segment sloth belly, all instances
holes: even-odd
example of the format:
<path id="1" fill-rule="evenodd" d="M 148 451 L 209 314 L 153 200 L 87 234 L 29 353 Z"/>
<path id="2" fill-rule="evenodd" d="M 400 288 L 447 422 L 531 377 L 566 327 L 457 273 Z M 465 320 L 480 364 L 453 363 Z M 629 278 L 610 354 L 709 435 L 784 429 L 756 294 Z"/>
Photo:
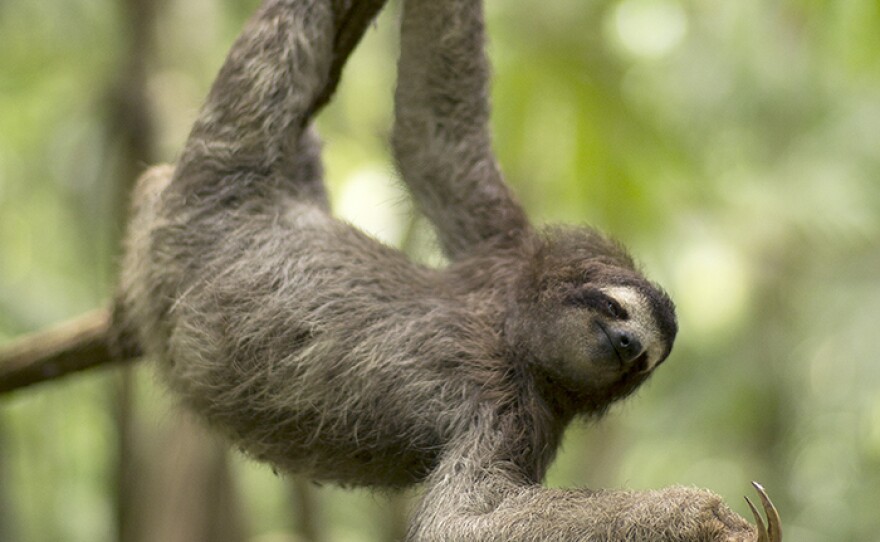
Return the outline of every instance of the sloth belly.
<path id="1" fill-rule="evenodd" d="M 420 347 L 409 351 L 400 344 L 383 351 L 396 333 L 392 315 L 343 334 L 328 324 L 316 327 L 296 326 L 296 319 L 281 318 L 270 309 L 265 320 L 252 314 L 236 317 L 236 312 L 207 312 L 194 305 L 192 312 L 184 308 L 176 331 L 171 336 L 168 362 L 162 364 L 167 380 L 186 405 L 232 439 L 247 454 L 282 471 L 302 473 L 314 479 L 354 486 L 403 487 L 419 482 L 435 467 L 444 444 L 469 416 L 469 399 L 476 395 L 470 384 L 454 378 L 457 363 L 439 364 L 419 350 L 437 338 L 437 333 L 413 344 Z"/>
<path id="2" fill-rule="evenodd" d="M 300 214 L 301 223 L 269 222 L 225 238 L 226 252 L 194 263 L 199 278 L 170 296 L 175 299 L 162 331 L 168 346 L 162 365 L 169 383 L 187 405 L 233 439 L 243 451 L 280 469 L 342 484 L 400 487 L 420 481 L 435 466 L 442 447 L 468 416 L 467 398 L 475 396 L 473 385 L 456 375 L 462 360 L 474 354 L 467 336 L 483 327 L 457 300 L 434 294 L 433 271 L 412 264 L 398 253 L 321 213 Z"/>
<path id="3" fill-rule="evenodd" d="M 408 383 L 387 381 L 389 388 L 379 395 L 375 381 L 361 386 L 362 392 L 355 396 L 351 391 L 357 384 L 329 386 L 325 374 L 317 373 L 283 376 L 284 370 L 277 371 L 272 379 L 263 372 L 242 379 L 241 369 L 226 364 L 201 373 L 196 381 L 215 383 L 210 391 L 193 387 L 193 382 L 170 379 L 189 407 L 205 417 L 210 424 L 230 436 L 244 453 L 272 465 L 280 471 L 301 473 L 313 479 L 349 486 L 405 487 L 421 481 L 436 465 L 440 453 L 464 407 L 452 404 L 442 404 L 434 397 L 415 398 L 407 389 Z"/>
<path id="4" fill-rule="evenodd" d="M 357 416 L 338 421 L 337 425 L 329 429 L 313 419 L 301 425 L 302 416 L 296 416 L 287 426 L 289 431 L 284 438 L 261 450 L 257 458 L 274 464 L 286 471 L 305 474 L 312 479 L 336 483 L 346 486 L 362 486 L 400 488 L 410 486 L 423 480 L 436 466 L 444 440 L 431 426 L 407 427 L 408 438 L 402 433 L 395 434 L 387 417 Z M 405 423 L 401 420 L 394 420 L 394 425 Z"/>

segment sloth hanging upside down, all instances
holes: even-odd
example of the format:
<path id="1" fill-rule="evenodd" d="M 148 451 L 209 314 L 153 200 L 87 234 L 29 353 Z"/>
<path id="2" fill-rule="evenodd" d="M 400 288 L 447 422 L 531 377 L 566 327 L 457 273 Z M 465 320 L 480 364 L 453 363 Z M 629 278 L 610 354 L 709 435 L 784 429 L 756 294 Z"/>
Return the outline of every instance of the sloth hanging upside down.
<path id="1" fill-rule="evenodd" d="M 758 488 L 768 525 L 755 510 L 757 529 L 729 509 L 717 495 L 703 490 L 677 487 L 645 492 L 548 489 L 540 486 L 568 424 L 578 416 L 597 417 L 644 382 L 669 355 L 678 329 L 673 304 L 664 292 L 640 273 L 625 249 L 591 228 L 534 227 L 504 182 L 491 148 L 482 5 L 479 0 L 404 0 L 393 144 L 398 169 L 420 211 L 431 220 L 449 264 L 441 270 L 420 265 L 330 214 L 323 182 L 319 143 L 311 127 L 314 116 L 332 95 L 343 63 L 384 0 L 265 0 L 230 52 L 176 166 L 154 167 L 139 182 L 129 232 L 116 319 L 118 330 L 158 360 L 164 379 L 184 404 L 253 457 L 279 469 L 349 486 L 400 488 L 423 482 L 426 493 L 411 522 L 408 541 L 781 541 L 779 518 L 764 491 Z"/>

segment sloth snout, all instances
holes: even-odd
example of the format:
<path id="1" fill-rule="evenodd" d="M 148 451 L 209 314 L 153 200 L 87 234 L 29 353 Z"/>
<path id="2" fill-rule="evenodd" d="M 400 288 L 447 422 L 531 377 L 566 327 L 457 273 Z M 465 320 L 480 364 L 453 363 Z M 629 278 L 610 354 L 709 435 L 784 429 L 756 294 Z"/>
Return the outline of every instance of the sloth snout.
<path id="1" fill-rule="evenodd" d="M 624 364 L 628 365 L 638 358 L 643 353 L 643 347 L 637 336 L 628 330 L 616 329 L 611 329 L 607 332 L 614 348 Z"/>

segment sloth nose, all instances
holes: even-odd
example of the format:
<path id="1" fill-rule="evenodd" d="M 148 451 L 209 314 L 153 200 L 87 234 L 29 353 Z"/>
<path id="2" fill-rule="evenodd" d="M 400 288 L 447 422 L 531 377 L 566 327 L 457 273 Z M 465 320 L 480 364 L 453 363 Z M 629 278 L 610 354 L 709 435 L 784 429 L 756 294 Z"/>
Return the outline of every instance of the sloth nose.
<path id="1" fill-rule="evenodd" d="M 625 330 L 609 330 L 609 337 L 614 348 L 620 357 L 624 364 L 628 364 L 632 362 L 642 354 L 643 348 L 639 340 L 634 334 Z"/>

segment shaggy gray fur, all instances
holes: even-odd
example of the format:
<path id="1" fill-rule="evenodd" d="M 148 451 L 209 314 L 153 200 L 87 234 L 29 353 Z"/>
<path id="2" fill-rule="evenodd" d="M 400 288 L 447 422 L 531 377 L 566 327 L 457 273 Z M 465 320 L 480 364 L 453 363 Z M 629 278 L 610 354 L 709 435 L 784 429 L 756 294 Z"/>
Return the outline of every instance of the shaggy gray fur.
<path id="1" fill-rule="evenodd" d="M 328 213 L 317 140 L 307 127 L 330 82 L 330 64 L 341 54 L 337 38 L 354 5 L 344 0 L 266 0 L 231 50 L 176 167 L 154 168 L 139 182 L 120 290 L 120 322 L 160 364 L 165 379 L 182 401 L 251 455 L 280 469 L 346 485 L 396 488 L 427 480 L 426 495 L 410 529 L 409 540 L 566 540 L 691 541 L 751 540 L 753 530 L 710 492 L 680 488 L 645 493 L 548 490 L 539 486 L 567 425 L 575 415 L 600 416 L 610 403 L 631 393 L 670 352 L 677 328 L 669 298 L 640 275 L 623 249 L 589 228 L 534 229 L 502 180 L 491 150 L 481 2 L 477 0 L 406 0 L 393 143 L 399 170 L 422 211 L 433 221 L 450 264 L 441 270 L 420 266 Z"/>

